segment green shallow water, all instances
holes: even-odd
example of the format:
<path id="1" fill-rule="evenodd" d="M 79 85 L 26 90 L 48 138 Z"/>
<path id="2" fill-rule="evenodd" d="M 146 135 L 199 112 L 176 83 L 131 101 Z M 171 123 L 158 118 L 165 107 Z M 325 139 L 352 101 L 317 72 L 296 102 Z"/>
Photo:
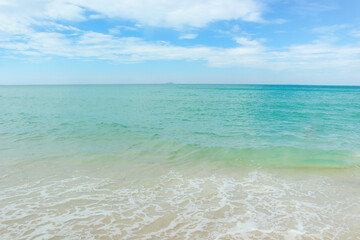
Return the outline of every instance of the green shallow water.
<path id="1" fill-rule="evenodd" d="M 160 162 L 204 162 L 228 165 L 256 164 L 279 167 L 297 167 L 310 166 L 339 167 L 358 166 L 360 161 L 360 87 L 354 87 L 228 85 L 91 85 L 87 86 L 0 86 L 0 142 L 1 158 L 9 161 L 24 160 L 75 158 L 105 161 L 109 159 L 121 161 L 127 161 L 131 152 L 133 161 L 145 161 L 155 158 Z"/>

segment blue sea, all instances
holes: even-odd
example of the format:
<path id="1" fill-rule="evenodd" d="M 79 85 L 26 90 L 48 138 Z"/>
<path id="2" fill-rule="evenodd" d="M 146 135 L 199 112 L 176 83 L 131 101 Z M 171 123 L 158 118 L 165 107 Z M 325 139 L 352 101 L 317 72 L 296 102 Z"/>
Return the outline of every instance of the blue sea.
<path id="1" fill-rule="evenodd" d="M 46 86 L 0 86 L 0 239 L 360 239 L 360 87 L 328 86 L 233 85 L 195 85 L 166 84 L 162 85 L 68 85 Z"/>

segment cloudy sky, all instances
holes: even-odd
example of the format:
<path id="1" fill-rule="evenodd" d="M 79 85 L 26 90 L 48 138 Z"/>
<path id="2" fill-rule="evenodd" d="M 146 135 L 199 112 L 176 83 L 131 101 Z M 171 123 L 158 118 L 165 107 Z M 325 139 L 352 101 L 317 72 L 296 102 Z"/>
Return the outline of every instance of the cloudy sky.
<path id="1" fill-rule="evenodd" d="M 217 83 L 318 84 L 360 85 L 360 1 L 356 0 L 162 0 L 0 0 L 0 84 L 74 84 L 91 83 Z"/>

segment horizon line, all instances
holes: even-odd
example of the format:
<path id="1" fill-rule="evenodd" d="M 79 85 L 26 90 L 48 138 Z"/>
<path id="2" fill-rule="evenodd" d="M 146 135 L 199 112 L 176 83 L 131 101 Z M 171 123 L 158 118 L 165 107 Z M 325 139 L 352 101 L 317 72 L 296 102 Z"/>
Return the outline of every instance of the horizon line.
<path id="1" fill-rule="evenodd" d="M 107 85 L 169 85 L 167 86 L 176 85 L 248 85 L 269 86 L 311 86 L 315 87 L 317 86 L 322 87 L 326 86 L 331 87 L 360 87 L 360 83 L 359 85 L 352 85 L 330 84 L 272 84 L 250 83 L 177 83 L 169 82 L 167 83 L 70 83 L 38 84 L 37 83 L 31 84 L 0 84 L 0 87 L 7 86 L 86 86 Z"/>

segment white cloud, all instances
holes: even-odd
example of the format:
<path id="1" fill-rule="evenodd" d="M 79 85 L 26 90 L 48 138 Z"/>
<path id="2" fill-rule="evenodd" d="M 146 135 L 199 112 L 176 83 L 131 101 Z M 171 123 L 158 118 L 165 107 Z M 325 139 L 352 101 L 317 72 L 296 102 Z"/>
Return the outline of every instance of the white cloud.
<path id="1" fill-rule="evenodd" d="M 130 31 L 137 31 L 138 29 L 137 27 L 123 26 L 116 26 L 116 27 L 109 29 L 109 33 L 113 35 L 117 35 L 123 33 L 121 32 Z"/>
<path id="2" fill-rule="evenodd" d="M 339 25 L 340 24 L 336 25 L 324 26 L 313 28 L 313 32 L 320 34 L 327 35 L 331 35 L 338 31 L 350 27 L 347 25 L 343 24 Z"/>
<path id="3" fill-rule="evenodd" d="M 240 46 L 235 48 L 219 48 L 203 46 L 185 47 L 175 46 L 167 42 L 162 41 L 158 42 L 147 42 L 140 38 L 130 37 L 116 37 L 110 34 L 105 34 L 87 31 L 75 32 L 70 39 L 65 33 L 33 32 L 17 41 L 0 41 L 0 48 L 5 49 L 10 54 L 15 55 L 38 56 L 51 57 L 60 56 L 73 58 L 96 59 L 105 59 L 128 63 L 152 60 L 177 60 L 196 61 L 198 60 L 207 62 L 213 66 L 221 66 L 238 65 L 255 66 L 254 64 L 264 61 L 256 55 L 262 55 L 263 47 L 259 45 Z"/>
<path id="4" fill-rule="evenodd" d="M 314 69 L 340 69 L 346 67 L 346 69 L 358 69 L 360 66 L 360 46 L 356 45 L 336 45 L 332 42 L 314 41 L 309 44 L 304 44 L 294 45 L 286 48 L 285 50 L 273 53 L 273 60 L 278 62 L 278 64 L 274 64 L 275 67 L 291 68 Z"/>
<path id="5" fill-rule="evenodd" d="M 293 8 L 292 10 L 299 14 L 304 15 L 317 15 L 322 12 L 332 11 L 337 9 L 339 7 L 337 3 L 337 1 L 331 0 L 319 0 L 315 1 L 311 0 L 293 0 Z"/>
<path id="6" fill-rule="evenodd" d="M 152 60 L 172 60 L 203 61 L 212 66 L 220 67 L 227 66 L 242 66 L 258 68 L 277 69 L 299 68 L 304 69 L 321 69 L 345 67 L 360 68 L 360 47 L 356 45 L 336 45 L 335 40 L 327 41 L 323 38 L 319 41 L 315 41 L 309 44 L 297 45 L 274 49 L 266 47 L 261 39 L 252 39 L 248 37 L 239 37 L 233 38 L 238 45 L 233 48 L 201 46 L 176 46 L 168 42 L 148 42 L 141 38 L 116 36 L 124 31 L 134 31 L 138 28 L 146 25 L 175 28 L 179 29 L 188 27 L 193 28 L 202 27 L 211 22 L 219 20 L 240 19 L 247 21 L 261 21 L 262 6 L 256 0 L 185 0 L 181 1 L 159 0 L 52 0 L 0 0 L 0 49 L 7 55 L 22 55 L 36 57 L 51 57 L 58 56 L 85 59 L 104 59 L 128 63 Z M 89 18 L 95 19 L 102 18 L 120 18 L 136 21 L 135 27 L 119 26 L 109 30 L 109 34 L 100 33 L 79 29 L 69 25 L 69 21 L 85 21 Z M 317 29 L 319 33 L 337 31 L 338 27 Z M 184 34 L 179 37 L 185 39 L 192 39 L 198 36 L 194 33 Z M 234 25 L 232 35 L 240 29 L 238 25 Z M 34 29 L 42 27 L 42 31 Z M 88 10 L 92 11 L 89 16 Z"/>
<path id="7" fill-rule="evenodd" d="M 238 44 L 246 46 L 255 46 L 260 45 L 260 42 L 257 40 L 251 40 L 250 38 L 244 37 L 236 37 L 235 40 Z"/>
<path id="8" fill-rule="evenodd" d="M 43 0 L 34 0 L 30 1 L 22 0 L 0 0 L 0 34 L 5 35 L 3 34 L 13 35 L 26 34 L 32 31 L 32 27 L 51 23 L 55 24 L 55 20 L 74 21 L 81 21 L 86 19 L 84 15 L 84 9 L 67 1 L 61 0 L 55 0 L 51 1 Z"/>
<path id="9" fill-rule="evenodd" d="M 178 29 L 203 27 L 211 22 L 222 20 L 240 19 L 244 21 L 262 21 L 261 17 L 262 7 L 257 0 L 185 0 L 181 1 L 165 0 L 73 0 L 0 0 L 0 46 L 6 54 L 22 54 L 28 56 L 63 56 L 75 58 L 86 58 L 109 59 L 125 62 L 131 62 L 161 59 L 202 60 L 207 61 L 213 65 L 224 65 L 223 57 L 227 55 L 232 59 L 238 55 L 242 56 L 255 51 L 249 45 L 230 50 L 223 48 L 213 48 L 204 46 L 184 47 L 173 46 L 169 43 L 159 42 L 147 42 L 140 38 L 124 37 L 114 37 L 124 31 L 133 31 L 142 26 L 168 27 Z M 109 29 L 109 34 L 105 34 L 82 30 L 69 25 L 72 22 L 100 18 L 134 20 L 136 28 L 120 27 Z M 180 36 L 181 39 L 195 39 L 198 34 L 188 33 Z M 43 30 L 36 30 L 39 26 Z"/>
<path id="10" fill-rule="evenodd" d="M 188 34 L 181 34 L 179 37 L 179 39 L 193 39 L 197 38 L 198 34 L 186 33 Z"/>
<path id="11" fill-rule="evenodd" d="M 274 49 L 270 49 L 263 45 L 261 41 L 243 37 L 235 39 L 239 45 L 232 48 L 201 46 L 184 47 L 180 46 L 176 46 L 164 41 L 154 42 L 147 42 L 140 38 L 130 37 L 116 37 L 110 34 L 105 34 L 93 32 L 75 32 L 71 39 L 65 33 L 33 33 L 19 41 L 0 41 L 0 48 L 6 49 L 12 55 L 40 56 L 47 57 L 61 56 L 66 57 L 84 59 L 102 59 L 130 63 L 152 60 L 170 60 L 203 61 L 214 67 L 223 67 L 236 66 L 271 69 L 321 69 L 345 67 L 348 68 L 359 68 L 360 64 L 360 47 L 355 45 L 341 46 L 337 46 L 330 43 L 315 41 L 309 44 L 299 45 L 295 45 L 278 50 Z"/>
<path id="12" fill-rule="evenodd" d="M 350 31 L 350 35 L 354 37 L 359 37 L 360 39 L 360 30 L 359 29 L 355 29 Z"/>
<path id="13" fill-rule="evenodd" d="M 184 0 L 180 1 L 168 0 L 30 0 L 0 0 L 0 30 L 8 29 L 21 30 L 21 25 L 28 26 L 39 21 L 50 20 L 83 21 L 88 18 L 93 19 L 102 18 L 113 18 L 131 20 L 143 25 L 147 25 L 159 27 L 184 28 L 185 27 L 203 27 L 209 23 L 220 20 L 225 20 L 240 19 L 246 21 L 258 22 L 261 21 L 262 6 L 255 0 Z M 87 16 L 85 11 L 90 11 L 96 13 Z"/>
<path id="14" fill-rule="evenodd" d="M 172 27 L 176 28 L 191 27 L 202 27 L 211 22 L 221 20 L 241 19 L 245 21 L 261 21 L 262 6 L 255 0 L 184 0 L 180 1 L 168 0 L 117 0 L 71 0 L 72 3 L 82 7 L 102 14 L 111 18 L 118 18 L 129 19 L 145 25 L 149 25 L 159 27 Z"/>

